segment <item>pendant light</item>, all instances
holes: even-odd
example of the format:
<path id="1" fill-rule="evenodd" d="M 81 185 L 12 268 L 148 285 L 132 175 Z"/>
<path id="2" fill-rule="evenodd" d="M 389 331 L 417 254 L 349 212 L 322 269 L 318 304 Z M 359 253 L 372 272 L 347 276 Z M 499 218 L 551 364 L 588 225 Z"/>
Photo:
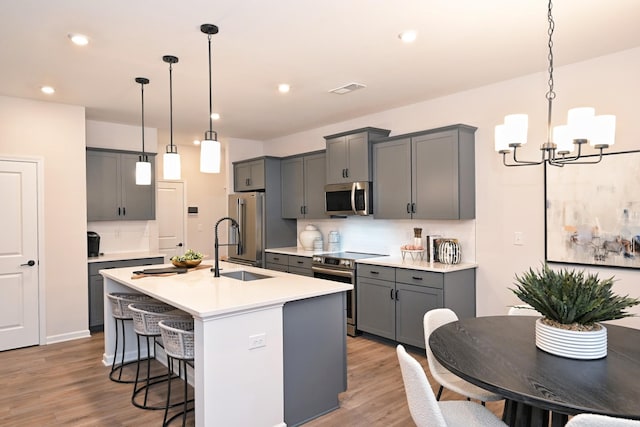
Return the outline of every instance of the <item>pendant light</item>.
<path id="1" fill-rule="evenodd" d="M 217 132 L 213 131 L 212 88 L 211 41 L 213 35 L 218 33 L 218 26 L 211 24 L 203 24 L 200 28 L 202 32 L 208 35 L 208 50 L 209 72 L 209 130 L 205 132 L 205 136 L 203 142 L 201 140 L 200 171 L 206 173 L 220 173 L 221 153 L 220 143 L 217 139 Z"/>
<path id="2" fill-rule="evenodd" d="M 163 156 L 163 178 L 169 180 L 179 180 L 181 176 L 180 156 L 177 151 L 177 147 L 173 143 L 173 129 L 172 106 L 172 65 L 178 62 L 178 57 L 167 55 L 163 57 L 163 61 L 169 64 L 170 114 L 170 145 L 166 145 L 166 151 Z"/>
<path id="3" fill-rule="evenodd" d="M 149 161 L 148 156 L 145 152 L 144 137 L 144 85 L 149 83 L 149 79 L 142 77 L 138 77 L 134 80 L 141 85 L 141 94 L 142 116 L 141 124 L 142 134 L 142 152 L 136 165 L 136 185 L 151 185 L 151 164 Z"/>
<path id="4" fill-rule="evenodd" d="M 615 116 L 611 115 L 595 116 L 595 109 L 588 107 L 575 108 L 568 111 L 568 124 L 551 128 L 552 114 L 552 103 L 555 98 L 553 74 L 553 43 L 552 36 L 555 28 L 555 24 L 552 14 L 552 0 L 548 1 L 548 84 L 549 88 L 546 94 L 548 105 L 547 128 L 547 141 L 540 146 L 541 154 L 540 160 L 530 161 L 517 159 L 517 150 L 527 142 L 528 118 L 526 114 L 513 114 L 505 116 L 504 123 L 495 127 L 495 148 L 503 157 L 503 164 L 510 167 L 515 166 L 522 166 L 539 165 L 545 163 L 555 166 L 563 166 L 567 164 L 591 164 L 602 161 L 603 150 L 614 144 L 615 140 Z M 592 160 L 586 160 L 582 152 L 582 148 L 588 141 L 594 149 L 599 151 L 599 156 Z M 512 163 L 507 163 L 507 154 L 513 152 Z M 571 154 L 576 147 L 577 153 Z"/>

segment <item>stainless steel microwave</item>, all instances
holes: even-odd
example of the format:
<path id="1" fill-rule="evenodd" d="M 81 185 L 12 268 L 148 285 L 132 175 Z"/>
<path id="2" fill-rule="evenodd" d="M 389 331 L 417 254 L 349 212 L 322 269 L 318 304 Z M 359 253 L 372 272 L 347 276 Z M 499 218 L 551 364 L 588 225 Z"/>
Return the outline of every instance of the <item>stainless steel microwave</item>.
<path id="1" fill-rule="evenodd" d="M 371 214 L 371 203 L 370 182 L 354 182 L 352 183 L 330 184 L 325 185 L 325 212 L 329 215 L 366 215 Z"/>

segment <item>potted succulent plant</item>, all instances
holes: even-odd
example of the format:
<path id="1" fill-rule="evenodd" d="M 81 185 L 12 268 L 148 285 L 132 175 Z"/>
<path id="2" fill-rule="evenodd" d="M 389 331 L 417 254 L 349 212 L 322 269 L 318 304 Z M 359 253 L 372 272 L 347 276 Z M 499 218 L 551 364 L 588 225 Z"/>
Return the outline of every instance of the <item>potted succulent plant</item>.
<path id="1" fill-rule="evenodd" d="M 529 305 L 544 316 L 536 321 L 536 345 L 544 351 L 561 356 L 579 359 L 597 359 L 607 355 L 606 339 L 606 328 L 600 322 L 634 316 L 624 309 L 640 304 L 639 299 L 614 294 L 611 289 L 615 278 L 600 279 L 597 274 L 586 274 L 582 271 L 564 269 L 556 271 L 545 264 L 539 271 L 531 269 L 520 276 L 516 275 L 516 287 L 511 289 L 518 298 Z"/>

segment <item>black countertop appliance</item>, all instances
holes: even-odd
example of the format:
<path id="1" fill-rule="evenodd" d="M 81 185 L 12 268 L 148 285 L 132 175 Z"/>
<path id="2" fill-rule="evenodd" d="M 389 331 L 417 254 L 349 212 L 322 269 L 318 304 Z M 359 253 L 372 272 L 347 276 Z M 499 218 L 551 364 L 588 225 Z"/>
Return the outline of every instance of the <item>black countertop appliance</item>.
<path id="1" fill-rule="evenodd" d="M 88 257 L 95 257 L 99 256 L 100 250 L 100 237 L 98 233 L 92 231 L 88 231 L 87 234 L 88 253 Z"/>

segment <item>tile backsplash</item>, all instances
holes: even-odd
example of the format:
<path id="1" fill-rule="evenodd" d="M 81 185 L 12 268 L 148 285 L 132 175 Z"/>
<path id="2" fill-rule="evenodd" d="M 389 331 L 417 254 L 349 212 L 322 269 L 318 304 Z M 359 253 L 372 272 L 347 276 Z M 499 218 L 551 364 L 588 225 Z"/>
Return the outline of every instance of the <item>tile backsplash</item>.
<path id="1" fill-rule="evenodd" d="M 100 235 L 100 252 L 105 253 L 117 253 L 147 251 L 152 250 L 150 239 L 152 232 L 152 223 L 155 221 L 98 221 L 87 223 L 87 231 L 94 231 Z"/>
<path id="2" fill-rule="evenodd" d="M 327 249 L 329 231 L 338 231 L 340 235 L 341 250 L 390 255 L 400 255 L 400 245 L 413 243 L 413 227 L 422 228 L 423 243 L 427 235 L 436 234 L 449 238 L 457 238 L 461 246 L 462 256 L 462 262 L 476 262 L 476 249 L 475 240 L 476 224 L 475 220 L 445 221 L 411 220 L 382 220 L 371 217 L 350 216 L 344 219 L 298 220 L 297 225 L 298 236 L 308 223 L 315 225 L 323 234 L 324 249 Z M 301 247 L 299 240 L 297 245 Z"/>

